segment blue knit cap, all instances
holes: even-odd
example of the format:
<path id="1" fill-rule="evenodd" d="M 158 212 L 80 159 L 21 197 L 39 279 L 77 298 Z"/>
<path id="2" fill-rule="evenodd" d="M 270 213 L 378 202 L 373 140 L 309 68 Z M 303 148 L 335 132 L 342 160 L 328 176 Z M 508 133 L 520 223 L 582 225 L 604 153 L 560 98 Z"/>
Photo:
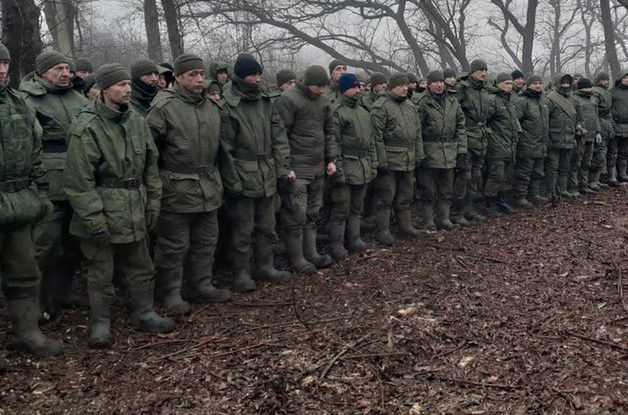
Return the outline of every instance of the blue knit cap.
<path id="1" fill-rule="evenodd" d="M 344 73 L 340 78 L 338 82 L 338 86 L 341 93 L 343 93 L 347 90 L 355 87 L 359 87 L 360 83 L 356 75 L 352 73 Z"/>

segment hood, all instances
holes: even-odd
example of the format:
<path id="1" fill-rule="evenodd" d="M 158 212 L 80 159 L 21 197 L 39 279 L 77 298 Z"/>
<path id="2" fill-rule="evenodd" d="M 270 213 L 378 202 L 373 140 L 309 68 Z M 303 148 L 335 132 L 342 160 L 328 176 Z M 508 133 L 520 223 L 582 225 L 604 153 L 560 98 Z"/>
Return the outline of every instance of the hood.
<path id="1" fill-rule="evenodd" d="M 566 73 L 558 73 L 554 78 L 553 83 L 553 87 L 556 91 L 560 90 L 561 83 L 561 79 L 566 76 L 571 76 L 570 74 Z"/>
<path id="2" fill-rule="evenodd" d="M 624 69 L 621 73 L 621 76 L 617 79 L 616 79 L 614 83 L 617 87 L 620 83 L 624 76 L 625 77 L 628 76 L 628 69 Z"/>

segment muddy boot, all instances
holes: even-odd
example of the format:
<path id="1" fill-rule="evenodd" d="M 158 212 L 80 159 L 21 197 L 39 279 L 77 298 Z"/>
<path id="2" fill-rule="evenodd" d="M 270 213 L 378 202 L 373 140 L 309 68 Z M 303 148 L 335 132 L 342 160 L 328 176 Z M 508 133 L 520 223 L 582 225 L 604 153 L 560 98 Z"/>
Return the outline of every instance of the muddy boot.
<path id="1" fill-rule="evenodd" d="M 521 198 L 516 200 L 515 201 L 515 205 L 520 208 L 523 209 L 531 209 L 535 206 L 527 199 L 525 198 Z"/>
<path id="2" fill-rule="evenodd" d="M 45 272 L 42 278 L 40 291 L 41 297 L 42 317 L 41 322 L 53 321 L 57 317 L 64 306 L 69 306 L 69 295 L 71 292 L 73 276 L 71 270 L 68 270 L 63 267 L 53 267 Z"/>
<path id="3" fill-rule="evenodd" d="M 594 194 L 597 192 L 590 188 L 589 188 L 587 184 L 583 184 L 579 186 L 578 191 L 579 193 L 584 195 L 589 194 Z"/>
<path id="4" fill-rule="evenodd" d="M 158 268 L 156 274 L 156 292 L 158 293 L 158 297 L 167 310 L 167 314 L 184 315 L 190 312 L 190 304 L 182 298 L 182 276 L 178 273 L 176 269 L 170 269 Z"/>
<path id="5" fill-rule="evenodd" d="M 474 221 L 478 221 L 485 220 L 486 218 L 478 212 L 476 205 L 475 207 L 475 202 L 471 202 L 465 207 L 464 212 L 464 216 L 467 220 Z"/>
<path id="6" fill-rule="evenodd" d="M 465 218 L 464 213 L 463 205 L 457 202 L 454 206 L 454 210 L 455 212 L 452 218 L 452 222 L 459 225 L 463 227 L 467 227 L 471 226 L 471 223 Z"/>
<path id="7" fill-rule="evenodd" d="M 530 195 L 528 200 L 535 205 L 539 206 L 544 205 L 551 201 L 547 198 L 542 196 L 541 193 L 542 184 L 541 180 L 534 180 L 531 185 Z M 555 178 L 551 178 L 553 188 L 555 188 L 554 182 Z"/>
<path id="8" fill-rule="evenodd" d="M 154 303 L 153 298 L 153 286 L 145 287 L 128 287 L 128 293 L 130 298 L 130 302 L 133 310 L 132 315 L 134 323 L 139 331 L 154 333 L 169 333 L 175 329 L 175 324 L 173 320 L 159 316 L 155 311 L 153 307 Z"/>
<path id="9" fill-rule="evenodd" d="M 232 287 L 235 292 L 248 292 L 255 291 L 257 288 L 255 281 L 254 281 L 250 272 L 250 258 L 249 254 L 236 253 L 233 257 L 233 276 Z"/>
<path id="10" fill-rule="evenodd" d="M 113 341 L 110 329 L 110 311 L 112 296 L 109 294 L 94 290 L 89 290 L 88 293 L 90 301 L 90 326 L 89 343 L 92 348 L 109 348 Z"/>
<path id="11" fill-rule="evenodd" d="M 619 187 L 623 184 L 617 180 L 617 168 L 613 166 L 608 168 L 608 185 L 612 187 Z"/>
<path id="12" fill-rule="evenodd" d="M 332 262 L 332 258 L 328 254 L 321 255 L 318 253 L 316 243 L 316 237 L 317 233 L 315 228 L 309 226 L 305 226 L 303 234 L 303 252 L 305 257 L 308 261 L 312 263 L 318 268 L 324 268 L 330 266 Z"/>
<path id="13" fill-rule="evenodd" d="M 618 160 L 617 165 L 617 178 L 619 182 L 626 183 L 628 182 L 627 168 L 628 166 L 628 160 Z"/>
<path id="14" fill-rule="evenodd" d="M 361 220 L 360 216 L 353 215 L 349 215 L 346 226 L 347 230 L 347 247 L 350 253 L 354 253 L 363 252 L 368 249 L 368 245 L 361 239 L 360 232 Z"/>
<path id="15" fill-rule="evenodd" d="M 515 211 L 506 201 L 503 192 L 500 192 L 497 197 L 496 202 L 498 209 L 503 213 L 510 214 L 515 213 Z"/>
<path id="16" fill-rule="evenodd" d="M 599 170 L 590 171 L 589 176 L 589 180 L 588 187 L 592 190 L 596 192 L 598 192 L 602 190 L 601 184 L 599 181 L 601 173 L 601 170 L 597 169 Z"/>
<path id="17" fill-rule="evenodd" d="M 334 220 L 329 222 L 329 240 L 328 251 L 331 256 L 335 261 L 339 261 L 346 258 L 348 256 L 348 252 L 344 245 L 346 222 L 344 221 L 338 221 Z"/>
<path id="18" fill-rule="evenodd" d="M 568 177 L 564 176 L 559 176 L 557 180 L 557 184 L 560 196 L 566 198 L 570 199 L 575 197 L 572 193 L 568 191 L 567 186 Z"/>
<path id="19" fill-rule="evenodd" d="M 497 217 L 502 216 L 502 214 L 499 210 L 497 203 L 497 198 L 495 197 L 487 196 L 486 199 L 486 214 L 490 217 Z"/>
<path id="20" fill-rule="evenodd" d="M 38 356 L 43 357 L 54 356 L 59 354 L 64 350 L 61 342 L 46 337 L 40 330 L 38 324 L 38 319 L 40 312 L 38 297 L 35 296 L 30 298 L 14 299 L 6 299 L 7 309 L 12 326 L 14 338 L 9 345 L 9 349 L 26 351 Z"/>
<path id="21" fill-rule="evenodd" d="M 436 225 L 434 221 L 434 208 L 433 204 L 426 204 L 421 207 L 421 212 L 424 224 L 423 229 L 430 231 L 437 230 Z"/>
<path id="22" fill-rule="evenodd" d="M 399 232 L 405 236 L 412 237 L 417 237 L 421 235 L 421 231 L 415 228 L 412 223 L 411 217 L 411 213 L 410 209 L 397 212 L 397 216 L 399 225 Z"/>
<path id="23" fill-rule="evenodd" d="M 316 274 L 317 270 L 314 264 L 305 259 L 303 252 L 303 235 L 301 231 L 290 231 L 286 230 L 284 239 L 287 253 L 291 264 L 297 273 L 312 274 Z"/>
<path id="24" fill-rule="evenodd" d="M 461 226 L 451 222 L 450 217 L 450 201 L 438 201 L 437 203 L 435 223 L 439 230 L 451 230 L 459 228 Z"/>
<path id="25" fill-rule="evenodd" d="M 384 209 L 377 212 L 377 229 L 375 237 L 377 242 L 384 246 L 393 246 L 393 237 L 390 230 L 390 209 Z"/>
<path id="26" fill-rule="evenodd" d="M 185 284 L 184 297 L 187 301 L 202 303 L 220 303 L 229 301 L 231 298 L 231 291 L 227 289 L 219 289 L 214 286 L 212 282 L 213 268 L 213 258 L 210 258 L 205 261 L 199 261 L 196 263 L 189 263 L 187 267 L 187 284 Z"/>
<path id="27" fill-rule="evenodd" d="M 272 283 L 283 283 L 291 280 L 292 276 L 291 272 L 277 270 L 274 266 L 274 256 L 272 247 L 266 243 L 256 243 L 255 261 L 256 265 L 255 274 L 255 281 L 266 281 Z"/>

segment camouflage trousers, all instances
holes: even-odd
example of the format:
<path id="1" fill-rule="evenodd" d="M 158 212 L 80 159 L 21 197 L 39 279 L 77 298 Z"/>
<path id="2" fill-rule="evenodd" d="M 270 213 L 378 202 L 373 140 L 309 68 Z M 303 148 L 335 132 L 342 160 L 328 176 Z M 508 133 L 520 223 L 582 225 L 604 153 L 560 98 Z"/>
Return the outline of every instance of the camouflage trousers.
<path id="1" fill-rule="evenodd" d="M 33 225 L 29 224 L 17 228 L 5 227 L 0 227 L 0 278 L 2 282 L 2 290 L 6 298 L 11 299 L 19 299 L 36 297 L 38 293 L 40 280 L 40 273 L 35 260 L 35 251 L 33 239 Z"/>

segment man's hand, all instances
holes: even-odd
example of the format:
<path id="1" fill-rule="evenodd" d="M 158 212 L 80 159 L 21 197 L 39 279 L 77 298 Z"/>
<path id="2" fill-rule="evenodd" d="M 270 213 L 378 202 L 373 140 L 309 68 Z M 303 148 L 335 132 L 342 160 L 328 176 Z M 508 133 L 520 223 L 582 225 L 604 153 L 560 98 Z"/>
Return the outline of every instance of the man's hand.
<path id="1" fill-rule="evenodd" d="M 159 212 L 155 211 L 146 211 L 145 217 L 146 221 L 147 229 L 150 231 L 154 230 L 157 225 L 158 222 Z"/>
<path id="2" fill-rule="evenodd" d="M 326 170 L 327 176 L 332 176 L 336 173 L 337 169 L 336 164 L 333 162 L 331 162 L 327 164 L 327 166 Z"/>
<path id="3" fill-rule="evenodd" d="M 92 240 L 103 243 L 108 243 L 110 236 L 110 235 L 107 229 L 102 228 L 92 231 L 90 236 Z"/>
<path id="4" fill-rule="evenodd" d="M 292 170 L 288 173 L 287 178 L 290 182 L 294 182 L 295 181 L 297 177 L 295 172 L 296 171 Z"/>
<path id="5" fill-rule="evenodd" d="M 41 201 L 41 207 L 40 214 L 38 220 L 44 219 L 46 217 L 50 214 L 51 214 L 54 208 L 54 207 L 53 203 L 49 200 L 46 199 Z"/>
<path id="6" fill-rule="evenodd" d="M 599 133 L 597 133 L 595 137 L 595 144 L 601 144 L 602 142 L 602 135 Z"/>

